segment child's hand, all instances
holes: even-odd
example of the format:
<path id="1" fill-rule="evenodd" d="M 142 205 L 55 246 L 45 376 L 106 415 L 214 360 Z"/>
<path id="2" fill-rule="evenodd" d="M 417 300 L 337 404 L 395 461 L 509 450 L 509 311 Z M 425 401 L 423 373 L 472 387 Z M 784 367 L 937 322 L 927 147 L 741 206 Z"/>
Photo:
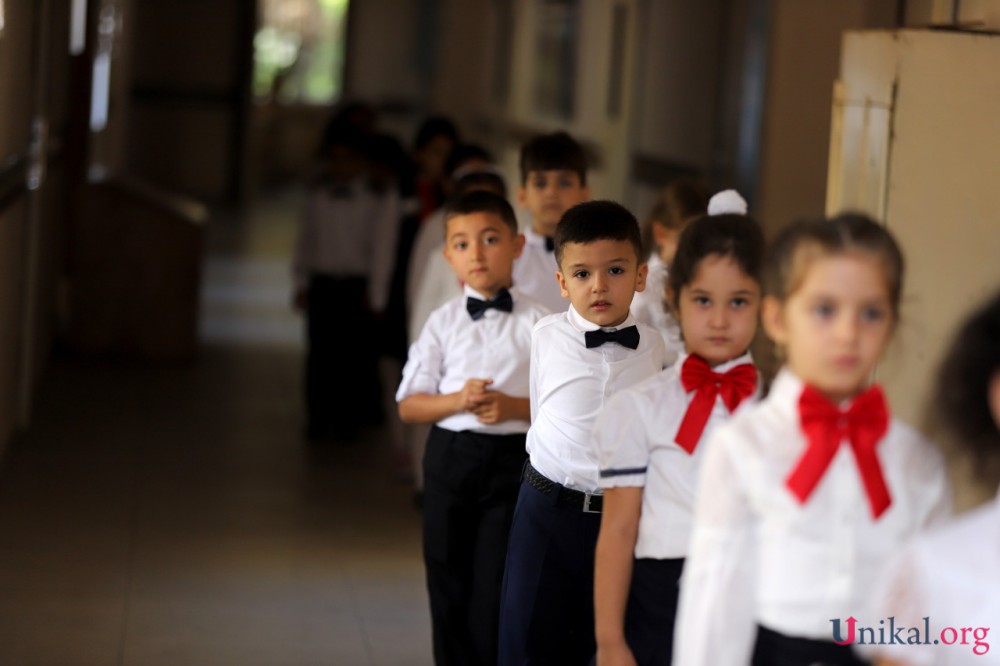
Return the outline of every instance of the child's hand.
<path id="1" fill-rule="evenodd" d="M 493 379 L 468 379 L 458 395 L 458 412 L 464 411 L 476 413 L 477 408 L 481 405 L 487 393 L 487 387 L 493 383 Z"/>
<path id="2" fill-rule="evenodd" d="M 476 415 L 479 422 L 486 424 L 494 424 L 505 420 L 510 417 L 505 416 L 505 407 L 508 396 L 498 391 L 486 391 L 483 395 L 481 400 L 475 409 L 471 410 Z"/>

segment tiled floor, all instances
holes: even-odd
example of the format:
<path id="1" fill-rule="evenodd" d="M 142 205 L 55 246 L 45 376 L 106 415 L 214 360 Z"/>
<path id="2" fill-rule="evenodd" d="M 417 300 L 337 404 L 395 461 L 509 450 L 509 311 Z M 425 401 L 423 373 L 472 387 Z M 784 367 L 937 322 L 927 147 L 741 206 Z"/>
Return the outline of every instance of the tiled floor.
<path id="1" fill-rule="evenodd" d="M 420 522 L 409 484 L 400 480 L 390 463 L 393 449 L 376 429 L 355 444 L 316 448 L 301 441 L 299 320 L 288 309 L 288 257 L 298 200 L 288 194 L 255 207 L 244 220 L 223 216 L 210 231 L 202 319 L 203 349 L 196 363 L 178 366 L 55 360 L 41 390 L 33 427 L 18 440 L 0 471 L 0 666 L 35 665 L 99 666 L 430 665 L 429 622 L 420 551 Z"/>

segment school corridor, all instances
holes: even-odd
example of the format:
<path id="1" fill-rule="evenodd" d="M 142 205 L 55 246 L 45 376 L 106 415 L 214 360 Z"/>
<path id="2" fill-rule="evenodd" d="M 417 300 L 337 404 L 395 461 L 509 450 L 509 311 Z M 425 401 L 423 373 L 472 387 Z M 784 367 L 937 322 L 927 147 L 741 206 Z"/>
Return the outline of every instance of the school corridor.
<path id="1" fill-rule="evenodd" d="M 288 260 L 300 194 L 292 190 L 260 201 L 243 214 L 221 215 L 209 228 L 202 298 L 201 349 L 195 361 L 181 366 L 131 362 L 110 363 L 56 358 L 41 388 L 33 426 L 11 446 L 0 477 L 0 665 L 264 666 L 293 665 L 394 666 L 431 664 L 429 621 L 420 552 L 420 518 L 409 483 L 400 477 L 382 432 L 371 429 L 354 445 L 315 446 L 302 439 L 301 348 L 300 319 L 291 311 Z"/>

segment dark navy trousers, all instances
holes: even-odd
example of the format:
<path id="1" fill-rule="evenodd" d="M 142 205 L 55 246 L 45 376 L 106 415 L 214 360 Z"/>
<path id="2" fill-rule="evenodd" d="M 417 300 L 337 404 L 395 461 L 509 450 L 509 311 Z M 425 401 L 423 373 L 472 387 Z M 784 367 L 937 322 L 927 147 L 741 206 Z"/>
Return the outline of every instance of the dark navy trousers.
<path id="1" fill-rule="evenodd" d="M 510 535 L 501 602 L 499 666 L 543 665 L 548 666 L 575 665 L 586 666 L 594 656 L 596 649 L 594 628 L 593 589 L 595 551 L 601 515 L 555 504 L 557 492 L 545 494 L 522 481 Z"/>
<path id="2" fill-rule="evenodd" d="M 433 426 L 430 432 L 424 458 L 424 493 L 423 500 L 424 556 L 432 624 L 434 657 L 436 666 L 495 666 L 497 659 L 497 642 L 500 595 L 508 537 L 518 491 L 520 475 L 526 457 L 525 434 L 498 435 L 466 431 L 456 432 Z"/>

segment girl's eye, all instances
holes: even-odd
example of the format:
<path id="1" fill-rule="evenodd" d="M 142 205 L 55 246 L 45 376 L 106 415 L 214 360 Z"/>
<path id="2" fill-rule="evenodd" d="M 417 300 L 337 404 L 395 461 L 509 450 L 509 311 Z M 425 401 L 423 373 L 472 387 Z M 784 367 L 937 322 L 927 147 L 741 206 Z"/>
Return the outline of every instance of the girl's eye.
<path id="1" fill-rule="evenodd" d="M 739 308 L 747 306 L 749 303 L 749 299 L 742 297 L 738 297 L 731 300 L 731 306 L 734 308 Z"/>
<path id="2" fill-rule="evenodd" d="M 835 310 L 834 305 L 827 303 L 821 303 L 814 306 L 814 313 L 818 316 L 824 318 L 830 317 L 834 314 Z"/>
<path id="3" fill-rule="evenodd" d="M 879 322 L 885 318 L 886 314 L 883 308 L 879 307 L 867 307 L 862 310 L 862 319 L 867 322 Z"/>
<path id="4" fill-rule="evenodd" d="M 706 296 L 696 296 L 691 300 L 695 303 L 701 306 L 707 306 L 711 303 L 710 299 Z"/>
<path id="5" fill-rule="evenodd" d="M 459 250 L 464 250 L 468 247 L 468 243 L 464 241 L 460 241 L 462 242 L 456 242 L 453 246 L 454 249 Z"/>

